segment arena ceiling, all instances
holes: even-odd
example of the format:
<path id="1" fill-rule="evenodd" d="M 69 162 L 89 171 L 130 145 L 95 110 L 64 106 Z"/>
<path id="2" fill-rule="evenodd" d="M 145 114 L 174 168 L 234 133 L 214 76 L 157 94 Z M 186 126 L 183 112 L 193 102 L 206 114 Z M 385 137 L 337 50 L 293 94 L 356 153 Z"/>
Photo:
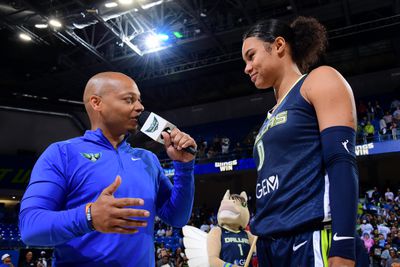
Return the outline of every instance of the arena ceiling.
<path id="1" fill-rule="evenodd" d="M 347 76 L 399 67 L 400 63 L 400 0 L 188 0 L 133 0 L 131 4 L 123 5 L 117 2 L 118 6 L 110 8 L 104 7 L 108 0 L 14 0 L 10 1 L 0 0 L 0 87 L 1 105 L 30 106 L 41 109 L 51 106 L 79 106 L 85 82 L 95 73 L 108 70 L 124 72 L 134 78 L 139 85 L 146 107 L 153 110 L 163 110 L 257 93 L 243 72 L 244 65 L 241 58 L 241 36 L 247 27 L 261 18 L 279 18 L 289 20 L 298 15 L 315 16 L 328 28 L 330 45 L 326 56 L 322 62 L 335 66 Z M 143 45 L 144 37 L 148 32 L 169 34 L 167 48 L 153 53 Z M 44 29 L 35 28 L 35 24 L 48 24 L 51 19 L 58 19 L 63 25 L 58 28 L 50 25 Z M 19 38 L 22 32 L 33 39 L 26 43 Z"/>

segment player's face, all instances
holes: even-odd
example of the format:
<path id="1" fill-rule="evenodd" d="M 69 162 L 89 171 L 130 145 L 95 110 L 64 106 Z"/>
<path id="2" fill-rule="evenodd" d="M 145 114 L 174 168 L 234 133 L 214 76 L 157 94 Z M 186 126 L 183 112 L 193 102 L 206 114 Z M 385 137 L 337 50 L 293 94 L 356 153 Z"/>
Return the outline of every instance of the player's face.
<path id="1" fill-rule="evenodd" d="M 251 80 L 255 85 L 259 89 L 265 89 L 273 86 L 275 69 L 276 69 L 276 62 L 271 43 L 267 43 L 255 37 L 250 37 L 244 40 L 242 48 L 242 57 L 246 64 L 244 72 L 249 75 Z"/>
<path id="2" fill-rule="evenodd" d="M 111 89 L 101 97 L 102 103 L 102 109 L 100 113 L 102 117 L 103 123 L 113 131 L 121 133 L 125 133 L 128 131 L 132 131 L 136 129 L 138 124 L 138 117 L 144 108 L 141 102 L 140 93 L 136 85 L 133 81 L 126 81 L 119 84 L 118 88 Z"/>

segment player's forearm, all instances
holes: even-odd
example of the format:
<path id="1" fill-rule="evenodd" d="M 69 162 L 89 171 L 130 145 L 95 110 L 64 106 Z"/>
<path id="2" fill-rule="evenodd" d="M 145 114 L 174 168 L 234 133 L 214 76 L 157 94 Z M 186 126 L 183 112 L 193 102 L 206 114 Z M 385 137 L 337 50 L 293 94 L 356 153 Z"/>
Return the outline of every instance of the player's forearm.
<path id="1" fill-rule="evenodd" d="M 35 246 L 53 246 L 65 243 L 74 238 L 85 234 L 91 231 L 86 220 L 85 213 L 85 206 L 81 206 L 76 208 L 62 211 L 53 211 L 36 208 L 27 208 L 21 211 L 19 221 L 19 226 L 23 242 L 28 245 Z"/>
<path id="2" fill-rule="evenodd" d="M 174 162 L 175 172 L 174 181 L 174 185 L 171 191 L 169 196 L 158 212 L 160 217 L 165 221 L 175 227 L 181 227 L 185 225 L 190 218 L 193 204 L 194 196 L 194 161 L 186 163 Z"/>
<path id="3" fill-rule="evenodd" d="M 329 196 L 332 220 L 332 243 L 329 255 L 331 257 L 335 256 L 352 260 L 355 260 L 355 230 L 357 210 L 358 186 L 358 173 L 355 158 L 355 134 L 354 130 L 348 127 L 333 127 L 323 131 L 321 135 L 324 154 L 324 160 L 327 170 L 329 178 Z"/>

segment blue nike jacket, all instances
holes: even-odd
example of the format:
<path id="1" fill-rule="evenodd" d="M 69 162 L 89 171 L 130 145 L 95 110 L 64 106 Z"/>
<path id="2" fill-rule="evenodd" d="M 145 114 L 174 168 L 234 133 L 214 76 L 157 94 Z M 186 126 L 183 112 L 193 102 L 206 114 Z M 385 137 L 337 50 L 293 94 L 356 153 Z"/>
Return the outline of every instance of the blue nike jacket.
<path id="1" fill-rule="evenodd" d="M 86 131 L 84 136 L 57 143 L 50 145 L 40 157 L 34 166 L 29 184 L 22 200 L 19 221 L 19 225 L 22 239 L 27 245 L 36 246 L 55 246 L 55 266 L 113 266 L 117 267 L 138 266 L 155 266 L 155 259 L 153 238 L 154 234 L 154 218 L 156 214 L 165 222 L 176 227 L 180 227 L 186 224 L 190 217 L 194 196 L 194 161 L 187 163 L 174 162 L 175 171 L 174 184 L 166 177 L 156 156 L 152 153 L 144 149 L 132 148 L 125 140 L 115 149 L 102 133 L 100 129 L 94 131 Z M 149 210 L 148 227 L 140 228 L 137 234 L 106 234 L 90 230 L 85 215 L 85 205 L 96 200 L 103 190 L 113 182 L 118 174 L 123 182 L 114 194 L 116 198 L 128 197 L 144 199 L 144 206 L 136 208 Z"/>

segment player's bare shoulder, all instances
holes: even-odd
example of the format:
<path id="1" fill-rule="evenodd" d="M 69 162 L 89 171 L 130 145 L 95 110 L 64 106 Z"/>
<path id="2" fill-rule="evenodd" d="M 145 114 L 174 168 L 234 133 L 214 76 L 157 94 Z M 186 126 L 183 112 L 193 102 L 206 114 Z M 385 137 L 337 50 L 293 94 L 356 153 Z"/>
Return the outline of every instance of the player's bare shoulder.
<path id="1" fill-rule="evenodd" d="M 312 102 L 319 98 L 327 95 L 338 94 L 343 94 L 348 95 L 351 91 L 351 87 L 340 73 L 335 69 L 329 66 L 320 66 L 310 72 L 305 80 L 301 89 L 301 92 L 308 102 Z"/>

